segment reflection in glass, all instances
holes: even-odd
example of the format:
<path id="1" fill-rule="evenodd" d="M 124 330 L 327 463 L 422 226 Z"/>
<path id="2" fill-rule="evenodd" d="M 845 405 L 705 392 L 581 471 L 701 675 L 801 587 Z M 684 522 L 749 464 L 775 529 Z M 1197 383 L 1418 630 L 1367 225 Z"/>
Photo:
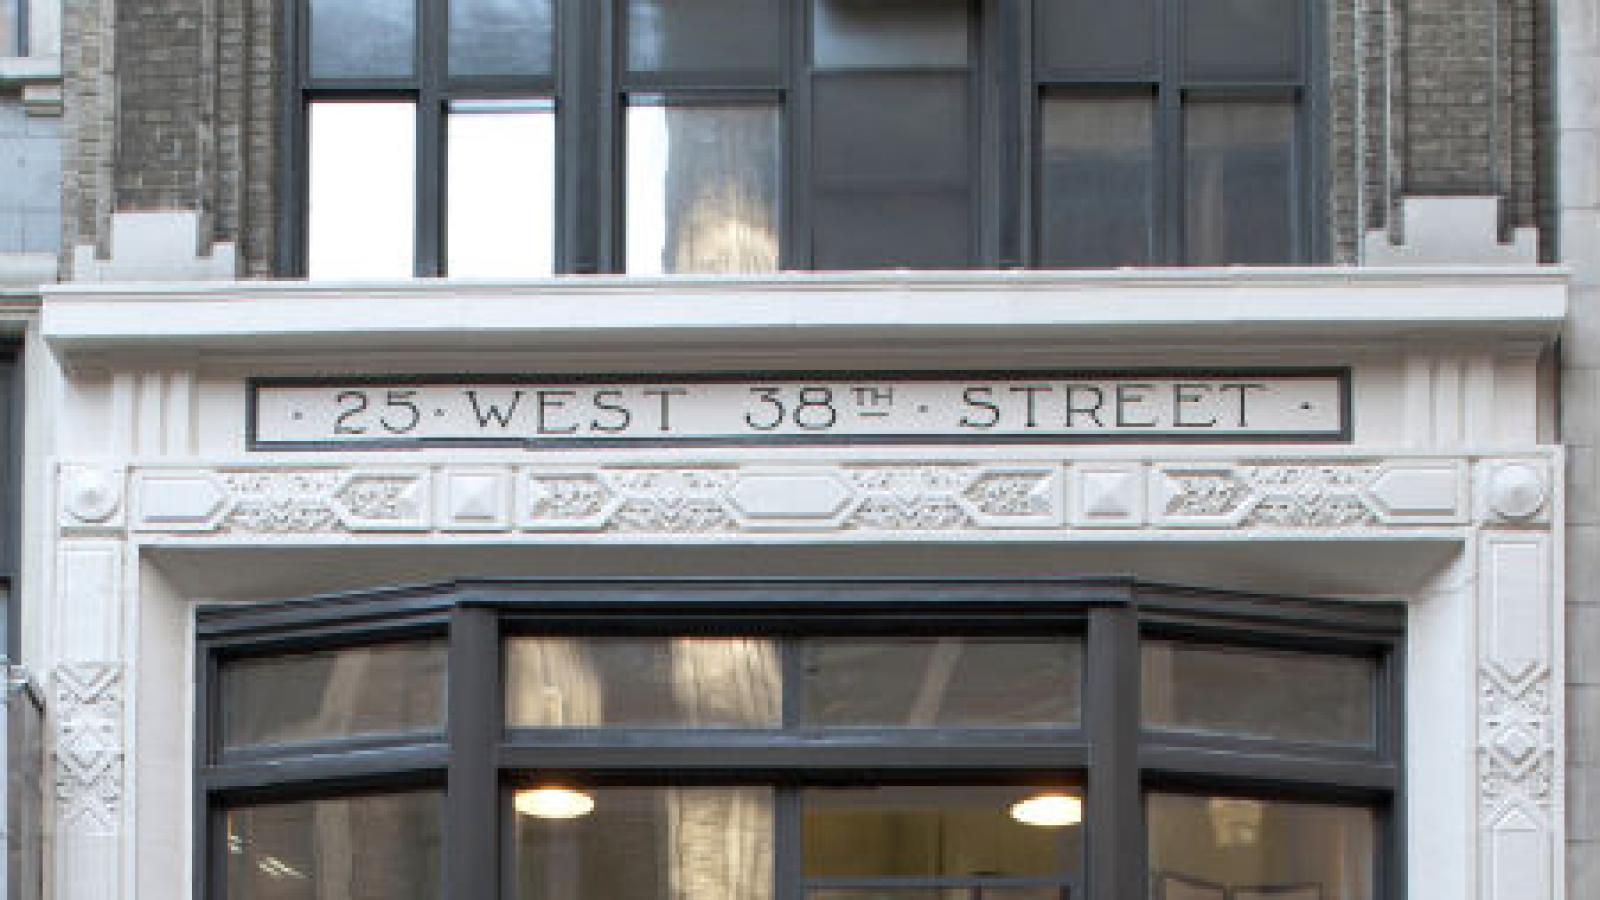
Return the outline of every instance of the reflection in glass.
<path id="1" fill-rule="evenodd" d="M 1300 9 L 1301 0 L 1184 0 L 1184 58 L 1187 77 L 1236 82 L 1273 79 L 1292 80 L 1299 77 Z"/>
<path id="2" fill-rule="evenodd" d="M 805 680 L 804 723 L 818 726 L 965 727 L 1063 726 L 1078 722 L 1081 685 L 1081 645 L 1077 640 L 1057 639 L 1047 641 L 999 638 L 913 638 L 889 640 L 845 639 L 807 641 L 803 646 Z"/>
<path id="3" fill-rule="evenodd" d="M 519 900 L 586 900 L 590 898 L 663 898 L 667 900 L 769 900 L 773 894 L 773 793 L 767 788 L 601 788 L 593 790 L 595 810 L 580 818 L 562 820 L 515 816 L 515 876 Z"/>
<path id="4" fill-rule="evenodd" d="M 780 0 L 628 0 L 628 67 L 633 72 L 688 73 L 711 71 L 736 71 L 752 74 L 761 73 L 776 77 L 780 60 L 781 6 Z"/>
<path id="5" fill-rule="evenodd" d="M 552 17 L 550 0 L 449 0 L 449 73 L 452 77 L 498 75 L 533 75 L 549 73 L 552 69 Z"/>
<path id="6" fill-rule="evenodd" d="M 313 78 L 404 78 L 412 75 L 415 28 L 415 6 L 413 0 L 312 0 L 310 28 L 310 70 Z"/>
<path id="7" fill-rule="evenodd" d="M 308 273 L 311 278 L 409 278 L 414 272 L 415 181 L 415 107 L 409 102 L 312 102 L 309 115 Z"/>
<path id="8" fill-rule="evenodd" d="M 1295 741 L 1372 744 L 1375 726 L 1376 664 L 1369 658 L 1147 641 L 1142 646 L 1142 714 L 1145 727 Z"/>
<path id="9" fill-rule="evenodd" d="M 376 795 L 235 808 L 226 812 L 226 895 L 232 900 L 427 900 L 442 897 L 440 812 L 443 798 L 433 791 L 392 795 Z"/>
<path id="10" fill-rule="evenodd" d="M 777 270 L 778 114 L 775 104 L 693 106 L 634 100 L 627 117 L 627 271 L 631 274 L 690 273 L 759 273 Z"/>
<path id="11" fill-rule="evenodd" d="M 227 661 L 221 666 L 222 735 L 226 747 L 287 744 L 361 736 L 443 731 L 447 649 L 443 641 L 421 641 Z"/>
<path id="12" fill-rule="evenodd" d="M 20 55 L 20 33 L 17 27 L 19 21 L 17 4 L 21 0 L 0 0 L 0 57 Z"/>
<path id="13" fill-rule="evenodd" d="M 506 716 L 511 727 L 776 727 L 780 722 L 780 681 L 777 648 L 771 641 L 741 638 L 601 638 L 521 637 L 508 640 L 506 667 Z"/>
<path id="14" fill-rule="evenodd" d="M 1154 105 L 1153 97 L 1082 94 L 1050 94 L 1043 100 L 1039 254 L 1041 265 L 1056 267 L 1108 267 L 1146 264 L 1151 259 L 1153 238 L 1154 173 L 1152 128 Z"/>
<path id="15" fill-rule="evenodd" d="M 1294 107 L 1287 103 L 1190 102 L 1184 107 L 1185 201 L 1185 254 L 1188 265 L 1281 264 L 1293 261 L 1297 218 L 1294 214 Z"/>
<path id="16" fill-rule="evenodd" d="M 1321 900 L 1372 900 L 1375 820 L 1369 809 L 1236 798 L 1150 794 L 1147 801 L 1148 851 L 1152 897 L 1245 897 L 1251 900 L 1317 898 Z"/>
<path id="17" fill-rule="evenodd" d="M 969 53 L 969 0 L 813 0 L 813 55 L 817 67 L 826 68 L 929 66 L 966 66 Z"/>
<path id="18" fill-rule="evenodd" d="M 1082 827 L 1044 828 L 1018 823 L 1007 812 L 1014 804 L 1037 792 L 1036 788 L 1001 786 L 890 786 L 882 787 L 805 790 L 802 795 L 803 868 L 806 879 L 899 878 L 907 879 L 954 878 L 970 879 L 1036 877 L 1065 879 L 1080 870 L 1082 849 Z"/>
<path id="19" fill-rule="evenodd" d="M 555 111 L 549 100 L 452 101 L 448 116 L 447 231 L 448 237 L 447 274 L 457 277 L 534 277 L 553 273 L 555 182 Z"/>

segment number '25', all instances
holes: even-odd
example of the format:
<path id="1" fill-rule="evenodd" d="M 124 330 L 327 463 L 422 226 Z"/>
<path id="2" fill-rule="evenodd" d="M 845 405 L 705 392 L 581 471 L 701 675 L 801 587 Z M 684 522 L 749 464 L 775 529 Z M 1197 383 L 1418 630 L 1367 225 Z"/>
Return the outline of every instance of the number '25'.
<path id="1" fill-rule="evenodd" d="M 377 424 L 390 434 L 408 434 L 421 423 L 421 411 L 412 399 L 418 392 L 414 390 L 387 390 L 384 395 L 383 412 L 377 417 Z M 345 390 L 336 395 L 335 402 L 342 408 L 335 422 L 334 433 L 344 435 L 362 435 L 369 433 L 369 427 L 360 420 L 372 405 L 369 392 L 362 390 Z"/>

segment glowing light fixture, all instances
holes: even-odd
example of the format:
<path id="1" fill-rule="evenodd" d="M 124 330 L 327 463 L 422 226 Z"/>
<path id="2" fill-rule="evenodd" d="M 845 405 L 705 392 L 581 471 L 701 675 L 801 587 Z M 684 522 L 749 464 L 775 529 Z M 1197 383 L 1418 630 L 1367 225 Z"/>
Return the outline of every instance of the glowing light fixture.
<path id="1" fill-rule="evenodd" d="M 1046 793 L 1027 798 L 1012 805 L 1009 810 L 1010 817 L 1021 823 L 1041 827 L 1063 827 L 1080 824 L 1082 820 L 1082 799 L 1076 796 L 1065 794 Z"/>
<path id="2" fill-rule="evenodd" d="M 587 815 L 595 809 L 595 801 L 590 795 L 569 788 L 557 787 L 541 787 L 516 791 L 514 798 L 514 807 L 518 813 L 533 817 L 551 819 L 571 819 Z"/>

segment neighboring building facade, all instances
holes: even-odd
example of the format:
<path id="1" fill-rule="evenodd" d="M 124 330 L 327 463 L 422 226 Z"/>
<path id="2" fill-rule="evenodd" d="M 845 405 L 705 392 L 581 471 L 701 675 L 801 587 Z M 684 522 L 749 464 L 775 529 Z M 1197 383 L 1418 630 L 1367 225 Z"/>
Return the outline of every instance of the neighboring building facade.
<path id="1" fill-rule="evenodd" d="M 20 556 L 20 657 L 48 689 L 44 896 L 73 900 L 167 897 L 1115 898 L 1556 900 L 1597 894 L 1600 687 L 1585 649 L 1600 642 L 1590 577 L 1600 480 L 1586 436 L 1600 382 L 1584 360 L 1594 217 L 1594 10 L 1571 3 L 988 0 L 67 0 L 63 10 L 62 284 L 44 287 L 37 320 L 19 293 L 30 410 Z"/>

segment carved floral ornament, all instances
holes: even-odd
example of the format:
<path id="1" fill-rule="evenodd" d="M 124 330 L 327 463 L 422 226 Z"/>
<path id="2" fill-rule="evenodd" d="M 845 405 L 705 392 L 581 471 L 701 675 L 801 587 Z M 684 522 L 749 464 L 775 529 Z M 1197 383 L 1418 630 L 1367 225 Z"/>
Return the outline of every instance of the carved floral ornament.
<path id="1" fill-rule="evenodd" d="M 1075 531 L 1225 532 L 1243 539 L 1274 531 L 1338 539 L 1445 529 L 1478 546 L 1476 574 L 1460 583 L 1479 623 L 1474 679 L 1461 687 L 1470 694 L 1475 764 L 1472 776 L 1479 900 L 1554 900 L 1558 876 L 1563 804 L 1557 588 L 1548 575 L 1556 557 L 1557 456 L 1531 453 L 1492 458 L 1346 456 L 1214 459 L 1044 459 L 697 463 L 326 465 L 221 464 L 205 467 L 146 466 L 124 470 L 73 463 L 61 466 L 57 497 L 62 539 L 82 545 L 112 545 L 125 539 L 210 540 L 355 538 L 363 534 L 413 534 L 418 541 L 487 532 L 532 542 L 554 534 L 656 536 L 665 541 L 741 534 L 903 536 L 957 540 L 1006 531 L 1065 535 Z M 65 662 L 53 669 L 55 818 L 63 833 L 122 834 L 126 771 L 121 662 Z"/>
<path id="2" fill-rule="evenodd" d="M 1329 459 L 1209 461 L 998 461 L 835 462 L 797 465 L 738 464 L 604 464 L 581 467 L 537 465 L 298 466 L 218 466 L 204 469 L 148 468 L 127 472 L 81 465 L 63 465 L 60 489 L 61 526 L 68 531 L 122 531 L 193 536 L 302 535 L 385 532 L 607 533 L 681 535 L 752 532 L 927 533 L 1022 529 L 1045 530 L 1118 528 L 1339 530 L 1471 525 L 1542 525 L 1550 519 L 1549 462 L 1541 458 L 1476 461 L 1431 458 Z"/>

